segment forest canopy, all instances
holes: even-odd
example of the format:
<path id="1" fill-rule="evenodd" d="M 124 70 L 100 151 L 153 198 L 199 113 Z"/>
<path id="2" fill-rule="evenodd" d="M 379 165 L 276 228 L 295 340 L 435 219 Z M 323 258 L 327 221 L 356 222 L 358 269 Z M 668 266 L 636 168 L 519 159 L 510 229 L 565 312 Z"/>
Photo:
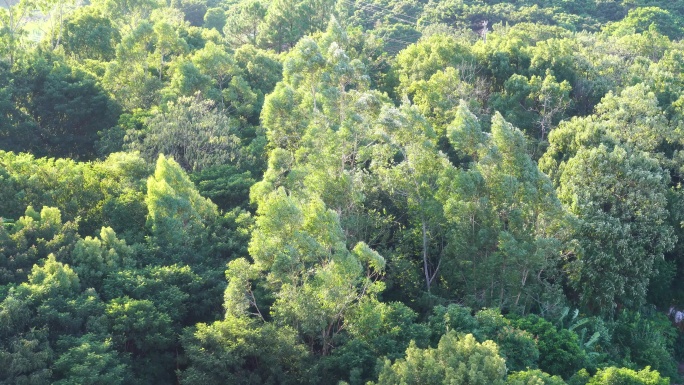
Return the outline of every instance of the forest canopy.
<path id="1" fill-rule="evenodd" d="M 0 0 L 0 384 L 459 384 L 544 385 L 681 384 L 684 347 L 684 2 L 657 0 L 72 0 Z"/>

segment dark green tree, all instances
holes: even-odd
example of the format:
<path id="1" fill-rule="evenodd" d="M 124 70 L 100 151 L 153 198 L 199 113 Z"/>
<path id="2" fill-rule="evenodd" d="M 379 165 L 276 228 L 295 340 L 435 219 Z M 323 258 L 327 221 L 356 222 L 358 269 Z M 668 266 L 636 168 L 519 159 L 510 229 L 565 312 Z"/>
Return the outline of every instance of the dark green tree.
<path id="1" fill-rule="evenodd" d="M 89 59 L 103 61 L 109 61 L 115 58 L 115 48 L 120 39 L 119 31 L 113 26 L 110 20 L 102 16 L 97 9 L 89 7 L 84 7 L 79 9 L 64 20 L 62 44 L 66 54 L 80 61 L 85 59 Z"/>

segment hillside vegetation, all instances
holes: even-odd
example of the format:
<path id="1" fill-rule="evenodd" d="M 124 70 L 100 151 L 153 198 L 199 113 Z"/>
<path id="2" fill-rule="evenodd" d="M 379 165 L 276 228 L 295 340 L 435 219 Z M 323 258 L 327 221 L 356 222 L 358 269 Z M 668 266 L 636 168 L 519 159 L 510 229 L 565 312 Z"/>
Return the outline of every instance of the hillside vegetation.
<path id="1" fill-rule="evenodd" d="M 93 0 L 89 2 L 23 0 L 0 7 L 0 384 L 459 384 L 546 385 L 673 384 L 681 381 L 677 363 L 684 360 L 684 326 L 676 315 L 684 306 L 684 1 L 630 0 Z"/>

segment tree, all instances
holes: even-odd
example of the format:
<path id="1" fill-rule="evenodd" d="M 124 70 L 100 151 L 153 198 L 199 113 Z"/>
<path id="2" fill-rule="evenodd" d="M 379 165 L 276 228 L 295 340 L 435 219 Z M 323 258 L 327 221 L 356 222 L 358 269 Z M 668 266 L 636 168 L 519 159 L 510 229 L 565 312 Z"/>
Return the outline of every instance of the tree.
<path id="1" fill-rule="evenodd" d="M 212 88 L 213 81 L 209 75 L 203 74 L 200 70 L 192 61 L 179 58 L 170 64 L 170 84 L 162 92 L 165 98 L 170 101 L 174 101 L 181 96 L 190 97 L 197 95 L 205 95 L 218 100 L 216 93 Z"/>
<path id="2" fill-rule="evenodd" d="M 110 20 L 102 16 L 101 12 L 94 8 L 90 7 L 84 7 L 79 9 L 65 19 L 63 23 L 63 35 L 62 44 L 66 54 L 71 56 L 77 60 L 91 59 L 101 61 L 111 61 L 115 56 L 115 47 L 120 40 L 120 36 L 119 32 L 112 24 Z"/>
<path id="3" fill-rule="evenodd" d="M 2 249 L 0 253 L 0 281 L 1 285 L 20 284 L 26 280 L 32 267 L 53 253 L 57 253 L 61 257 L 69 251 L 77 241 L 77 235 L 78 225 L 69 222 L 63 223 L 59 209 L 47 207 L 43 207 L 39 214 L 30 205 L 26 210 L 25 215 L 17 219 L 10 232 L 3 226 L 0 230 L 0 238 Z"/>
<path id="4" fill-rule="evenodd" d="M 656 31 L 673 39 L 678 39 L 682 37 L 684 33 L 682 27 L 681 20 L 674 17 L 669 11 L 656 7 L 639 7 L 629 11 L 625 18 L 617 22 L 608 24 L 604 29 L 605 32 L 620 36 L 632 33 L 639 33 L 647 31 L 652 28 Z"/>
<path id="5" fill-rule="evenodd" d="M 134 265 L 133 256 L 133 250 L 127 245 L 125 241 L 118 240 L 113 230 L 109 227 L 105 227 L 101 230 L 99 238 L 86 237 L 78 241 L 74 247 L 73 251 L 68 258 L 74 268 L 84 286 L 100 289 L 104 277 L 114 272 L 130 266 Z"/>
<path id="6" fill-rule="evenodd" d="M 462 65 L 466 66 L 475 61 L 471 49 L 452 37 L 444 35 L 437 34 L 415 44 L 409 46 L 398 54 L 396 60 L 396 70 L 400 83 L 397 94 L 412 96 L 412 91 L 414 82 L 422 80 L 427 81 L 438 72 L 445 70 L 450 67 L 458 68 Z M 466 77 L 465 71 L 459 71 L 459 76 Z"/>
<path id="7" fill-rule="evenodd" d="M 73 3 L 68 0 L 38 0 L 36 2 L 37 10 L 41 12 L 47 20 L 49 31 L 46 33 L 49 40 L 49 47 L 54 50 L 61 44 L 63 35 L 63 30 L 64 16 L 67 6 L 73 6 Z"/>
<path id="8" fill-rule="evenodd" d="M 576 333 L 567 329 L 559 329 L 551 323 L 536 315 L 531 314 L 525 317 L 512 320 L 512 325 L 519 329 L 527 331 L 535 337 L 539 351 L 539 368 L 545 372 L 554 375 L 558 375 L 564 378 L 568 378 L 585 365 L 586 357 L 586 353 L 580 349 L 579 343 L 579 339 Z"/>
<path id="9" fill-rule="evenodd" d="M 35 122 L 32 128 L 33 141 L 28 148 L 13 148 L 19 151 L 29 151 L 42 156 L 68 157 L 86 159 L 92 159 L 95 155 L 95 144 L 98 138 L 98 131 L 114 126 L 120 109 L 104 91 L 93 76 L 67 64 L 55 56 L 49 55 L 42 57 L 36 55 L 16 76 L 16 94 L 14 102 Z"/>
<path id="10" fill-rule="evenodd" d="M 137 29 L 140 25 L 144 24 L 154 10 L 160 7 L 161 3 L 156 0 L 96 0 L 92 5 L 101 10 L 104 16 L 111 20 L 126 34 L 131 33 Z"/>
<path id="11" fill-rule="evenodd" d="M 259 28 L 259 33 L 257 37 L 257 42 L 260 47 L 268 48 L 274 50 L 279 53 L 294 47 L 298 40 L 308 32 L 307 19 L 308 15 L 303 3 L 295 0 L 278 0 L 270 2 L 268 6 L 263 22 Z M 257 12 L 254 8 L 250 7 L 248 12 L 252 15 Z"/>
<path id="12" fill-rule="evenodd" d="M 498 309 L 489 309 L 485 308 L 477 312 L 474 317 L 477 322 L 477 326 L 473 331 L 480 341 L 487 340 L 491 340 L 495 342 L 499 348 L 500 355 L 506 360 L 507 369 L 510 371 L 519 370 L 526 370 L 538 367 L 540 360 L 540 350 L 541 346 L 538 336 L 529 331 L 521 329 L 511 320 L 504 317 Z M 453 325 L 456 329 L 460 326 Z"/>
<path id="13" fill-rule="evenodd" d="M 168 102 L 166 111 L 162 110 L 148 119 L 146 131 L 131 133 L 136 135 L 128 138 L 128 148 L 141 152 L 144 157 L 151 160 L 157 158 L 159 154 L 165 154 L 172 157 L 185 169 L 189 171 L 200 171 L 204 168 L 230 162 L 238 163 L 241 158 L 240 153 L 240 141 L 238 137 L 235 122 L 226 116 L 219 110 L 214 108 L 214 102 L 203 100 L 199 94 L 193 97 L 181 97 L 175 102 Z"/>
<path id="14" fill-rule="evenodd" d="M 318 110 L 317 100 L 318 94 L 322 85 L 322 78 L 326 68 L 326 59 L 323 55 L 318 44 L 313 39 L 305 38 L 298 42 L 296 47 L 289 56 L 289 60 L 284 64 L 283 71 L 283 77 L 285 82 L 290 84 L 294 87 L 308 91 L 308 97 L 313 111 Z"/>
<path id="15" fill-rule="evenodd" d="M 675 131 L 672 123 L 668 122 L 667 117 L 663 112 L 655 95 L 646 84 L 640 83 L 620 91 L 619 95 L 609 92 L 596 107 L 595 112 L 598 121 L 602 123 L 609 135 L 637 150 L 649 152 L 657 159 L 663 156 L 659 154 L 678 140 L 678 135 Z"/>
<path id="16" fill-rule="evenodd" d="M 194 252 L 207 244 L 207 228 L 218 215 L 216 206 L 198 193 L 194 185 L 179 165 L 172 159 L 168 159 L 163 155 L 159 155 L 154 175 L 149 178 L 147 184 L 147 195 L 145 199 L 148 209 L 148 217 L 147 224 L 150 229 L 156 243 L 166 255 L 178 258 L 195 258 Z"/>
<path id="17" fill-rule="evenodd" d="M 563 218 L 562 208 L 554 193 L 550 181 L 538 169 L 526 151 L 525 139 L 521 132 L 505 121 L 501 115 L 497 114 L 492 118 L 490 150 L 478 161 L 478 169 L 483 176 L 490 193 L 491 207 L 496 216 L 499 229 L 498 246 L 501 274 L 500 300 L 503 302 L 506 290 L 517 291 L 515 305 L 518 306 L 525 290 L 527 279 L 534 271 L 538 272 L 554 265 L 560 245 L 556 236 L 557 226 Z M 505 289 L 508 274 L 513 274 L 520 278 L 521 285 L 516 289 Z"/>
<path id="18" fill-rule="evenodd" d="M 450 331 L 473 334 L 479 342 L 490 340 L 497 344 L 501 357 L 505 359 L 508 371 L 521 370 L 537 367 L 540 353 L 537 347 L 538 342 L 531 333 L 514 327 L 513 322 L 501 315 L 499 309 L 483 309 L 472 315 L 472 309 L 458 305 L 451 304 L 446 307 L 439 305 L 434 307 L 428 320 L 432 333 L 433 344 L 446 333 Z"/>
<path id="19" fill-rule="evenodd" d="M 113 342 L 115 346 L 125 352 L 133 352 L 142 356 L 167 349 L 172 343 L 173 334 L 171 328 L 171 321 L 168 315 L 160 312 L 150 300 L 136 300 L 124 297 L 111 300 L 107 305 L 105 312 L 107 318 L 106 323 L 114 338 Z"/>
<path id="20" fill-rule="evenodd" d="M 523 134 L 496 113 L 492 119 L 491 134 L 487 140 L 474 116 L 462 105 L 454 122 L 448 129 L 453 148 L 477 160 L 467 169 L 446 180 L 441 195 L 446 219 L 453 231 L 452 252 L 455 256 L 444 268 L 448 270 L 444 275 L 450 284 L 460 289 L 473 305 L 509 308 L 524 312 L 532 306 L 544 308 L 552 305 L 541 300 L 539 294 L 554 287 L 547 280 L 553 278 L 564 234 L 559 226 L 565 217 L 562 208 L 547 177 L 541 173 L 526 151 L 527 145 Z M 545 270 L 549 275 L 548 279 L 544 274 Z"/>
<path id="21" fill-rule="evenodd" d="M 423 347 L 427 345 L 429 334 L 428 326 L 417 322 L 418 314 L 400 302 L 381 302 L 373 300 L 364 300 L 347 320 L 348 330 L 348 341 L 343 345 L 338 347 L 331 355 L 322 359 L 316 369 L 321 371 L 318 378 L 313 381 L 325 382 L 327 378 L 340 378 L 347 379 L 351 383 L 365 383 L 377 377 L 377 357 L 386 357 L 390 359 L 403 358 L 407 348 L 413 340 L 418 347 Z"/>
<path id="22" fill-rule="evenodd" d="M 567 163 L 560 178 L 559 198 L 578 219 L 578 226 L 574 232 L 582 248 L 569 264 L 571 283 L 578 292 L 580 301 L 594 312 L 611 314 L 618 304 L 634 307 L 643 303 L 655 259 L 663 258 L 663 254 L 674 246 L 673 230 L 667 222 L 667 193 L 669 177 L 654 160 L 646 154 L 628 150 L 620 146 L 610 149 L 604 145 L 591 149 L 581 149 Z"/>
<path id="23" fill-rule="evenodd" d="M 518 34 L 513 34 L 509 28 L 500 28 L 487 35 L 487 40 L 475 45 L 473 50 L 484 70 L 494 87 L 501 87 L 509 79 L 516 74 L 524 76 L 527 68 L 530 66 L 530 55 L 524 48 L 528 44 L 526 40 L 533 35 L 528 33 Z"/>
<path id="24" fill-rule="evenodd" d="M 7 177 L 0 181 L 5 199 L 1 204 L 4 219 L 14 220 L 25 214 L 39 221 L 40 215 L 28 214 L 27 206 L 38 207 L 56 207 L 65 222 L 71 222 L 68 227 L 83 234 L 92 234 L 99 231 L 102 225 L 111 227 L 120 235 L 130 236 L 134 234 L 139 237 L 145 222 L 146 210 L 144 203 L 144 191 L 145 183 L 151 171 L 148 164 L 139 155 L 120 153 L 113 154 L 103 161 L 89 163 L 63 159 L 34 158 L 31 154 L 17 154 L 9 152 L 0 152 L 0 168 Z M 49 240 L 53 236 L 43 233 L 39 237 Z M 63 241 L 71 238 L 59 236 Z M 79 218 L 77 227 L 75 221 Z"/>
<path id="25" fill-rule="evenodd" d="M 218 321 L 211 324 L 199 324 L 184 333 L 182 340 L 189 362 L 188 368 L 179 374 L 181 384 L 194 384 L 200 382 L 210 385 L 219 385 L 227 382 L 237 384 L 299 383 L 306 375 L 307 352 L 305 347 L 297 342 L 295 333 L 291 328 L 265 324 L 261 325 L 252 320 L 242 317 L 227 317 L 226 320 Z"/>
<path id="26" fill-rule="evenodd" d="M 277 56 L 270 52 L 259 49 L 252 45 L 243 45 L 235 51 L 234 56 L 235 63 L 243 70 L 243 75 L 254 91 L 260 93 L 261 97 L 272 92 L 276 85 L 282 78 L 282 65 Z"/>
<path id="27" fill-rule="evenodd" d="M 226 112 L 246 118 L 251 118 L 254 110 L 257 97 L 246 83 L 242 75 L 242 71 L 235 61 L 232 55 L 229 55 L 222 47 L 211 42 L 208 42 L 203 49 L 196 51 L 192 58 L 192 61 L 201 73 L 209 77 L 212 81 L 213 90 L 208 90 L 207 95 L 216 101 L 221 109 L 225 109 Z"/>
<path id="28" fill-rule="evenodd" d="M 344 44 L 345 35 L 336 33 L 341 31 L 336 21 L 332 20 L 326 34 L 322 36 L 320 44 L 311 38 L 302 38 L 288 55 L 283 65 L 283 80 L 265 100 L 261 118 L 268 139 L 271 145 L 284 149 L 293 153 L 307 133 L 307 127 L 312 121 L 321 120 L 336 130 L 347 119 L 355 119 L 354 100 L 367 101 L 378 100 L 376 96 L 365 97 L 361 94 L 348 91 L 361 91 L 367 89 L 367 79 L 360 61 L 350 59 L 340 44 Z"/>
<path id="29" fill-rule="evenodd" d="M 458 106 L 455 110 L 453 119 L 446 128 L 446 136 L 453 148 L 462 156 L 469 156 L 472 160 L 477 160 L 479 155 L 483 150 L 486 143 L 486 134 L 483 132 L 477 117 L 471 112 L 467 104 L 464 100 L 460 100 Z"/>
<path id="30" fill-rule="evenodd" d="M 504 83 L 504 92 L 500 94 L 495 94 L 491 103 L 493 107 L 505 112 L 506 118 L 518 126 L 528 128 L 542 144 L 551 130 L 564 116 L 565 111 L 570 103 L 570 95 L 571 87 L 569 81 L 558 82 L 551 71 L 547 70 L 545 77 L 533 76 L 529 79 L 521 75 L 516 74 Z"/>
<path id="31" fill-rule="evenodd" d="M 52 383 L 52 372 L 49 367 L 49 363 L 53 356 L 53 352 L 46 340 L 46 329 L 32 330 L 26 333 L 21 333 L 14 330 L 14 335 L 9 338 L 5 338 L 0 345 L 0 383 L 9 384 L 27 383 L 39 385 L 48 384 Z M 0 312 L 4 312 L 3 306 L 0 306 Z M 2 305 L 6 305 L 6 301 L 3 301 Z"/>
<path id="32" fill-rule="evenodd" d="M 121 43 L 117 45 L 115 60 L 107 64 L 103 79 L 103 83 L 125 110 L 132 111 L 137 108 L 148 109 L 159 100 L 157 92 L 162 87 L 159 77 L 153 76 L 148 67 L 148 58 L 153 49 L 156 37 L 153 25 L 145 20 L 123 37 Z"/>
<path id="33" fill-rule="evenodd" d="M 594 115 L 587 117 L 577 117 L 561 123 L 549 136 L 549 149 L 539 161 L 541 170 L 550 175 L 556 187 L 565 165 L 581 148 L 595 148 L 602 144 L 609 148 L 618 144 L 624 147 L 649 153 L 665 168 L 671 169 L 669 157 L 666 153 L 678 146 L 678 134 L 660 107 L 655 94 L 644 84 L 640 83 L 622 90 L 619 95 L 609 92 L 596 107 Z"/>
<path id="34" fill-rule="evenodd" d="M 385 261 L 381 256 L 361 241 L 350 250 L 346 246 L 337 214 L 326 207 L 319 198 L 312 197 L 302 203 L 296 198 L 287 195 L 281 187 L 259 204 L 258 215 L 249 248 L 256 271 L 262 272 L 276 297 L 276 301 L 271 308 L 272 315 L 277 322 L 292 326 L 311 350 L 324 356 L 330 354 L 334 346 L 335 336 L 345 328 L 346 317 L 365 298 L 373 298 L 383 287 L 374 281 L 384 271 Z M 242 308 L 250 307 L 249 301 L 233 303 L 243 303 Z M 229 269 L 230 274 L 238 274 L 239 270 Z M 227 311 L 234 307 L 227 307 Z"/>
<path id="35" fill-rule="evenodd" d="M 0 25 L 3 29 L 0 29 L 0 49 L 7 57 L 10 68 L 13 67 L 16 60 L 24 28 L 36 6 L 34 2 L 27 0 L 23 0 L 15 3 L 8 0 L 3 0 L 3 7 L 0 7 Z"/>
<path id="36" fill-rule="evenodd" d="M 428 323 L 431 333 L 431 345 L 436 346 L 443 335 L 451 331 L 463 334 L 474 334 L 478 328 L 478 320 L 472 314 L 472 309 L 467 307 L 462 306 L 455 304 L 451 304 L 447 306 L 438 305 L 432 308 L 432 312 L 428 318 Z M 503 317 L 498 317 L 502 319 Z"/>
<path id="37" fill-rule="evenodd" d="M 628 385 L 669 385 L 670 383 L 669 378 L 662 378 L 657 371 L 651 371 L 649 366 L 638 372 L 634 370 L 625 368 L 608 367 L 610 368 L 601 369 L 591 378 L 587 385 L 606 385 L 616 383 Z"/>
<path id="38" fill-rule="evenodd" d="M 223 29 L 226 24 L 226 12 L 221 8 L 209 8 L 206 13 L 204 17 L 204 28 L 210 29 L 214 29 L 222 33 L 223 33 Z"/>
<path id="39" fill-rule="evenodd" d="M 644 83 L 625 88 L 618 94 L 608 93 L 598 105 L 594 116 L 574 119 L 563 123 L 549 136 L 550 148 L 540 161 L 540 167 L 551 176 L 561 195 L 561 179 L 570 165 L 577 166 L 577 162 L 586 162 L 575 159 L 580 152 L 589 150 L 605 153 L 624 152 L 626 158 L 614 161 L 623 164 L 641 164 L 638 169 L 647 168 L 660 175 L 649 177 L 633 170 L 627 171 L 631 166 L 608 166 L 613 160 L 594 166 L 599 174 L 591 179 L 592 192 L 605 197 L 579 198 L 573 200 L 579 205 L 571 209 L 580 219 L 579 225 L 584 228 L 575 235 L 581 244 L 595 242 L 581 239 L 580 233 L 591 230 L 591 234 L 601 239 L 601 259 L 613 266 L 609 258 L 628 259 L 633 256 L 646 265 L 640 265 L 637 281 L 642 283 L 617 281 L 607 292 L 611 293 L 621 293 L 625 290 L 632 293 L 641 292 L 643 284 L 647 285 L 652 276 L 651 269 L 659 265 L 664 267 L 664 263 L 657 262 L 672 249 L 674 240 L 673 228 L 677 227 L 678 220 L 671 216 L 677 210 L 657 213 L 662 203 L 655 204 L 656 209 L 647 214 L 664 217 L 648 219 L 660 234 L 657 238 L 640 239 L 631 237 L 630 241 L 643 242 L 642 246 L 632 245 L 621 251 L 607 252 L 606 237 L 623 238 L 617 233 L 624 231 L 646 234 L 649 230 L 636 230 L 641 227 L 637 223 L 643 212 L 635 208 L 625 207 L 630 204 L 641 205 L 635 202 L 646 195 L 653 199 L 665 198 L 668 206 L 678 205 L 679 195 L 676 185 L 679 175 L 672 157 L 680 146 L 677 132 L 659 105 L 656 95 Z M 617 303 L 630 307 L 640 303 L 642 294 L 636 295 L 624 293 L 629 299 L 610 300 L 614 307 Z M 646 178 L 640 182 L 632 182 L 626 186 L 622 181 L 609 182 L 611 173 L 620 179 L 623 172 L 636 179 Z M 614 218 L 599 227 L 607 232 L 601 236 L 597 230 L 601 221 L 596 220 L 602 211 Z M 597 205 L 604 204 L 585 211 L 579 208 L 583 199 L 598 200 Z M 576 259 L 583 251 L 577 250 L 572 255 L 569 266 L 578 266 L 589 261 L 580 262 Z M 598 244 L 594 244 L 591 251 L 584 249 L 584 253 L 599 253 Z M 570 270 L 572 279 L 577 283 L 579 270 Z M 601 312 L 608 311 L 606 304 L 598 306 L 593 311 Z M 603 192 L 595 186 L 605 184 L 608 189 Z M 660 191 L 655 196 L 648 192 L 653 188 Z M 566 205 L 570 202 L 569 196 L 561 197 Z M 652 187 L 642 186 L 637 188 L 642 183 L 653 183 Z M 634 272 L 617 273 L 623 276 L 631 276 Z M 586 163 L 579 167 L 586 167 L 582 178 L 587 178 Z M 578 293 L 582 301 L 590 298 Z M 581 217 L 585 215 L 590 216 L 585 223 Z M 620 239 L 621 245 L 626 246 L 626 239 Z M 675 188 L 667 193 L 668 186 Z M 583 157 L 587 157 L 589 152 L 584 152 Z M 611 188 L 610 183 L 617 183 Z M 655 187 L 659 182 L 662 187 Z M 619 230 L 618 222 L 623 228 Z"/>
<path id="40" fill-rule="evenodd" d="M 229 9 L 227 13 L 225 25 L 223 33 L 233 46 L 241 46 L 246 44 L 257 45 L 257 39 L 260 34 L 262 23 L 266 15 L 267 7 L 263 5 L 261 1 L 257 0 L 243 0 Z"/>
<path id="41" fill-rule="evenodd" d="M 612 356 L 624 356 L 628 352 L 629 362 L 633 362 L 639 369 L 649 366 L 663 376 L 669 377 L 673 381 L 678 381 L 679 374 L 678 369 L 679 364 L 676 358 L 670 353 L 676 348 L 678 335 L 671 321 L 651 307 L 651 309 L 643 308 L 639 311 L 623 310 L 616 318 L 611 338 L 614 342 L 611 347 L 616 350 L 612 351 Z"/>
<path id="42" fill-rule="evenodd" d="M 392 364 L 389 360 L 385 360 L 377 384 L 470 384 L 474 385 L 483 384 L 501 385 L 505 384 L 506 367 L 505 362 L 498 354 L 497 345 L 491 341 L 486 341 L 481 344 L 476 341 L 472 334 L 461 336 L 452 331 L 442 337 L 437 348 L 418 349 L 413 343 L 408 347 L 405 359 L 398 359 Z"/>
<path id="43" fill-rule="evenodd" d="M 437 151 L 434 134 L 431 127 L 414 112 L 410 110 L 401 115 L 391 110 L 384 112 L 388 115 L 380 116 L 388 123 L 386 135 L 390 138 L 390 146 L 394 147 L 394 153 L 387 154 L 394 158 L 399 158 L 403 161 L 393 164 L 391 159 L 383 160 L 390 164 L 385 168 L 378 167 L 376 171 L 384 181 L 385 189 L 393 192 L 394 198 L 398 200 L 398 206 L 406 210 L 410 217 L 411 234 L 417 236 L 424 275 L 426 291 L 430 293 L 432 284 L 439 276 L 446 247 L 449 241 L 444 224 L 442 204 L 437 196 L 441 182 L 454 169 L 445 157 Z M 404 121 L 388 118 L 389 114 L 395 114 Z M 392 123 L 400 123 L 392 128 Z"/>
<path id="44" fill-rule="evenodd" d="M 159 80 L 161 81 L 163 77 L 165 63 L 165 59 L 173 54 L 179 55 L 185 51 L 186 45 L 185 41 L 179 37 L 177 31 L 171 23 L 171 20 L 162 20 L 157 21 L 154 25 L 155 38 L 154 43 L 155 48 L 154 55 L 159 58 L 158 63 L 158 72 Z"/>
<path id="45" fill-rule="evenodd" d="M 64 338 L 61 344 L 70 345 L 67 351 L 61 354 L 54 364 L 54 376 L 57 380 L 53 383 L 60 385 L 74 385 L 81 384 L 95 385 L 103 382 L 114 385 L 119 385 L 130 379 L 130 370 L 124 359 L 113 348 L 112 342 L 108 339 L 104 340 L 93 334 L 87 334 L 79 338 Z"/>
<path id="46" fill-rule="evenodd" d="M 190 175 L 191 179 L 197 184 L 198 189 L 202 195 L 208 197 L 221 209 L 227 211 L 237 207 L 247 208 L 249 204 L 249 194 L 251 186 L 257 182 L 250 171 L 243 171 L 232 165 L 222 165 L 220 166 L 210 167 Z"/>
<path id="47" fill-rule="evenodd" d="M 247 122 L 257 125 L 258 120 L 258 114 L 261 114 L 265 96 L 273 91 L 276 85 L 282 78 L 282 64 L 274 54 L 269 52 L 258 49 L 252 45 L 244 45 L 236 50 L 233 57 L 236 63 L 242 70 L 242 76 L 248 84 L 250 89 L 256 94 L 257 101 L 254 105 L 254 117 Z"/>
<path id="48" fill-rule="evenodd" d="M 515 372 L 508 375 L 506 385 L 565 385 L 566 383 L 558 376 L 552 376 L 539 370 L 529 370 Z"/>
<path id="49" fill-rule="evenodd" d="M 447 125 L 452 122 L 455 117 L 456 109 L 460 102 L 470 97 L 473 92 L 472 85 L 467 82 L 461 80 L 458 70 L 452 67 L 448 67 L 443 71 L 438 71 L 427 80 L 420 80 L 411 84 L 408 92 L 414 95 L 412 100 L 420 110 L 423 115 L 430 119 L 437 133 L 443 135 Z"/>
<path id="50" fill-rule="evenodd" d="M 79 278 L 69 266 L 57 261 L 54 254 L 50 254 L 41 265 L 34 265 L 27 281 L 9 291 L 0 306 L 0 316 L 3 320 L 4 326 L 0 333 L 0 360 L 4 360 L 3 367 L 9 370 L 1 375 L 7 375 L 10 379 L 34 377 L 37 383 L 41 383 L 50 377 L 51 373 L 45 370 L 52 362 L 53 353 L 52 349 L 58 340 L 66 335 L 76 334 L 83 330 L 87 319 L 103 311 L 103 305 L 93 290 L 81 291 Z"/>

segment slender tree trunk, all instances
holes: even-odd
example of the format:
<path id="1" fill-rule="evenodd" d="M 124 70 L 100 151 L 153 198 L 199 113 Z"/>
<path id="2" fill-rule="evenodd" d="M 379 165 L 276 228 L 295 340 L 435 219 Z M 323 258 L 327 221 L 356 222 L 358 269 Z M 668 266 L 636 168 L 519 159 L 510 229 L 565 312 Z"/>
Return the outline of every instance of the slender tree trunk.
<path id="1" fill-rule="evenodd" d="M 15 47 L 14 46 L 15 41 L 14 38 L 15 34 L 14 19 L 14 13 L 10 5 L 6 2 L 8 6 L 9 18 L 9 24 L 8 28 L 9 38 L 9 52 L 10 68 L 14 67 L 13 66 L 14 60 L 14 51 Z"/>
<path id="2" fill-rule="evenodd" d="M 61 41 L 62 28 L 63 18 L 63 7 L 61 3 L 59 5 L 59 13 L 58 26 L 57 39 L 55 47 L 56 48 L 60 45 Z"/>
<path id="3" fill-rule="evenodd" d="M 427 292 L 430 293 L 431 289 L 431 282 L 429 269 L 428 262 L 427 239 L 426 223 L 424 219 L 422 219 L 422 228 L 423 250 L 423 258 L 424 270 L 426 281 Z"/>
<path id="4" fill-rule="evenodd" d="M 313 103 L 313 110 L 315 111 L 317 110 L 316 95 L 316 91 L 315 84 L 312 80 L 311 91 Z"/>
<path id="5" fill-rule="evenodd" d="M 501 279 L 500 286 L 501 284 L 500 293 L 500 300 L 499 307 L 503 307 L 504 293 L 505 282 L 506 270 L 507 266 L 506 263 L 506 259 L 505 254 L 503 258 L 503 263 Z"/>

